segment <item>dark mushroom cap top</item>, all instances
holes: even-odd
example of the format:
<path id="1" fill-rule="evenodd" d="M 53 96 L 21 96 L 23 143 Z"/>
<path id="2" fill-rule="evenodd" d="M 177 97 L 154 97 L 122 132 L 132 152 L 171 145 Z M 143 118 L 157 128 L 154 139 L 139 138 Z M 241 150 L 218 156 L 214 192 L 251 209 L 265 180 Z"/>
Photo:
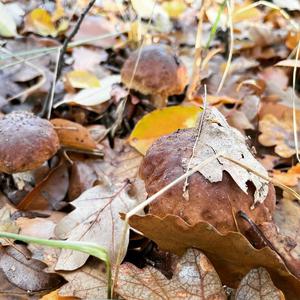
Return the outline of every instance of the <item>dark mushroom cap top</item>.
<path id="1" fill-rule="evenodd" d="M 249 224 L 236 215 L 234 216 L 238 211 L 242 210 L 258 225 L 271 220 L 275 207 L 275 191 L 273 186 L 270 182 L 269 188 L 269 192 L 264 202 L 260 204 L 253 210 L 250 209 L 254 201 L 254 186 L 249 186 L 248 194 L 243 192 L 228 173 L 224 172 L 222 181 L 212 183 L 198 172 L 190 176 L 188 188 L 189 192 L 189 200 L 186 200 L 183 195 L 184 180 L 166 192 L 155 201 L 150 204 L 149 213 L 162 218 L 169 214 L 175 215 L 180 217 L 188 223 L 192 225 L 196 224 L 201 221 L 205 221 L 211 224 L 222 233 L 226 233 L 229 231 L 237 231 L 236 221 L 242 233 L 249 230 Z M 154 194 L 186 172 L 182 164 L 183 160 L 190 159 L 197 132 L 193 129 L 184 129 L 162 137 L 153 143 L 143 160 L 140 169 L 141 178 L 144 180 L 146 189 L 149 195 Z"/>
<path id="2" fill-rule="evenodd" d="M 180 94 L 183 92 L 188 80 L 187 71 L 184 65 L 172 51 L 170 47 L 164 45 L 154 44 L 155 45 L 146 46 L 142 49 L 140 58 L 134 78 L 131 87 L 132 89 L 140 92 L 145 95 L 160 95 L 164 97 Z M 132 53 L 126 61 L 121 71 L 122 82 L 129 87 L 130 83 L 137 59 L 138 59 L 139 49 Z"/>
<path id="3" fill-rule="evenodd" d="M 8 173 L 12 173 L 28 171 L 36 168 L 55 154 L 60 147 L 58 137 L 51 123 L 32 114 L 27 112 L 12 112 L 0 119 L 0 172 Z"/>

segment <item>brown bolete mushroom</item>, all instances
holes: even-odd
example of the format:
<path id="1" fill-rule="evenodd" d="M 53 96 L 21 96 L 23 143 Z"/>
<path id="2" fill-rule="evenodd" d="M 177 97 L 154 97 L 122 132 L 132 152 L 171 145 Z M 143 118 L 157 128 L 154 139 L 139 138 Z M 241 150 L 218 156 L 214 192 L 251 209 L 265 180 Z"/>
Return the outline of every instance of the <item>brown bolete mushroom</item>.
<path id="1" fill-rule="evenodd" d="M 173 52 L 171 48 L 165 45 L 157 44 L 148 46 L 145 46 L 142 50 L 139 59 L 139 49 L 133 52 L 128 58 L 122 68 L 121 73 L 122 82 L 128 87 L 145 95 L 150 95 L 152 101 L 156 107 L 162 107 L 166 105 L 168 96 L 182 94 L 188 81 L 187 71 L 186 68 L 181 61 Z M 135 68 L 138 57 L 139 61 L 136 69 Z M 135 71 L 133 79 L 132 78 L 134 71 Z"/>
<path id="2" fill-rule="evenodd" d="M 0 119 L 0 172 L 11 174 L 35 169 L 55 154 L 60 147 L 59 140 L 57 135 L 51 123 L 32 114 L 27 112 L 19 111 L 21 112 L 13 112 L 6 115 Z"/>
<path id="3" fill-rule="evenodd" d="M 253 179 L 254 183 L 246 180 L 248 189 L 247 193 L 241 189 L 236 182 L 233 172 L 230 175 L 228 171 L 222 171 L 222 180 L 218 182 L 211 182 L 200 172 L 195 172 L 189 179 L 188 184 L 189 200 L 183 194 L 184 182 L 179 183 L 150 204 L 149 213 L 162 218 L 170 214 L 178 216 L 190 224 L 193 225 L 201 221 L 205 221 L 209 223 L 222 233 L 230 231 L 240 231 L 244 233 L 248 230 L 250 225 L 239 217 L 237 213 L 241 210 L 245 212 L 256 224 L 271 221 L 273 212 L 275 208 L 275 192 L 272 184 L 263 183 L 266 189 L 263 201 L 256 202 L 255 208 L 251 209 L 255 200 L 255 192 L 258 190 L 256 185 L 258 178 Z M 197 128 L 179 130 L 172 134 L 162 137 L 152 145 L 145 156 L 140 168 L 140 174 L 145 183 L 146 189 L 149 195 L 153 195 L 167 185 L 186 172 L 183 162 L 188 160 L 191 157 L 197 134 Z M 203 128 L 203 137 L 206 141 L 202 141 L 205 148 L 209 143 L 214 144 L 213 139 L 222 138 L 221 131 L 227 129 L 225 125 L 231 130 L 235 130 L 220 121 L 215 117 L 214 122 L 208 123 L 215 131 L 210 131 Z M 244 144 L 246 150 L 242 150 L 253 160 L 253 163 L 257 162 L 250 152 L 246 153 L 248 147 Z M 208 147 L 199 152 L 198 155 L 206 156 Z M 231 147 L 229 142 L 224 142 L 224 147 Z M 215 132 L 215 137 L 209 135 L 210 132 Z M 240 172 L 249 172 L 242 169 Z M 234 131 L 227 133 L 233 135 Z M 220 166 L 224 166 L 221 161 Z M 220 161 L 216 160 L 217 165 Z M 236 133 L 239 138 L 239 133 Z"/>

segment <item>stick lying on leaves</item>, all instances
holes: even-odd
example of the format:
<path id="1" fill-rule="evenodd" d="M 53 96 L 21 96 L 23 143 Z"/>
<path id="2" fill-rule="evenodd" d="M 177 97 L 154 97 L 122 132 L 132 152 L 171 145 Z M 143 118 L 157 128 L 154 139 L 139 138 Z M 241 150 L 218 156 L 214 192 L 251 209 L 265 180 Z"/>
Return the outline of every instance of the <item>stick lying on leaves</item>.
<path id="1" fill-rule="evenodd" d="M 107 288 L 107 298 L 111 300 L 111 288 L 112 284 L 111 267 L 109 255 L 105 249 L 97 245 L 92 243 L 72 241 L 65 241 L 51 240 L 41 239 L 23 235 L 16 234 L 5 232 L 0 232 L 0 238 L 4 238 L 18 240 L 23 242 L 37 244 L 50 247 L 64 249 L 68 249 L 83 252 L 98 258 L 105 262 L 106 267 L 108 287 Z"/>

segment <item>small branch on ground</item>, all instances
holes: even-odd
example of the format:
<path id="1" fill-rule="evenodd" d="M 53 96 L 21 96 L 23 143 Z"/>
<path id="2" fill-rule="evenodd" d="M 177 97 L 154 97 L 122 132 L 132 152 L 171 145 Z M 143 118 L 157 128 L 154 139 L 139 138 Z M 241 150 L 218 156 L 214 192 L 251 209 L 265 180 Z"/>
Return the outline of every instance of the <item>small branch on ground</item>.
<path id="1" fill-rule="evenodd" d="M 54 90 L 56 83 L 60 77 L 64 66 L 64 56 L 67 50 L 68 46 L 68 45 L 80 28 L 81 25 L 85 17 L 96 1 L 97 0 L 91 0 L 85 9 L 81 14 L 74 27 L 71 33 L 65 40 L 61 48 L 60 49 L 60 53 L 57 64 L 57 70 L 56 74 L 46 98 L 41 111 L 38 115 L 42 117 L 49 116 L 49 118 L 51 114 L 50 112 L 52 108 L 54 93 L 52 93 L 52 90 Z"/>

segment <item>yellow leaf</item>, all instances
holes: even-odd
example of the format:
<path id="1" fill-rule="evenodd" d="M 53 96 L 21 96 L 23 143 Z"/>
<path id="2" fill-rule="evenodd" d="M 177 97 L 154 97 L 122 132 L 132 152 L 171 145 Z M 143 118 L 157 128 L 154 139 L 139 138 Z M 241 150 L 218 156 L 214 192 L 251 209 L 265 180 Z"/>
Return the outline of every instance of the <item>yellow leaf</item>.
<path id="1" fill-rule="evenodd" d="M 59 296 L 58 294 L 58 290 L 56 290 L 52 292 L 43 296 L 40 300 L 75 300 L 79 298 L 76 297 L 67 297 Z"/>
<path id="2" fill-rule="evenodd" d="M 75 70 L 66 74 L 66 79 L 68 83 L 69 84 L 74 88 L 81 88 L 79 89 L 86 88 L 96 88 L 100 87 L 100 83 L 97 77 L 87 71 L 81 70 Z"/>
<path id="3" fill-rule="evenodd" d="M 57 33 L 57 31 L 49 13 L 45 10 L 41 8 L 37 8 L 32 11 L 26 16 L 25 23 L 25 30 L 27 31 L 31 31 L 40 35 L 45 36 L 49 36 L 56 37 Z"/>
<path id="4" fill-rule="evenodd" d="M 162 5 L 162 6 L 171 18 L 177 18 L 185 11 L 187 7 L 184 1 L 182 0 L 171 0 L 173 1 L 164 2 Z"/>
<path id="5" fill-rule="evenodd" d="M 138 122 L 130 136 L 129 141 L 130 145 L 137 149 L 137 150 L 143 154 L 145 154 L 148 149 L 155 140 L 162 136 L 173 132 L 177 130 L 177 129 L 190 128 L 195 126 L 199 112 L 201 112 L 200 108 L 192 106 L 185 107 L 183 106 L 173 106 L 153 111 L 145 116 Z"/>

